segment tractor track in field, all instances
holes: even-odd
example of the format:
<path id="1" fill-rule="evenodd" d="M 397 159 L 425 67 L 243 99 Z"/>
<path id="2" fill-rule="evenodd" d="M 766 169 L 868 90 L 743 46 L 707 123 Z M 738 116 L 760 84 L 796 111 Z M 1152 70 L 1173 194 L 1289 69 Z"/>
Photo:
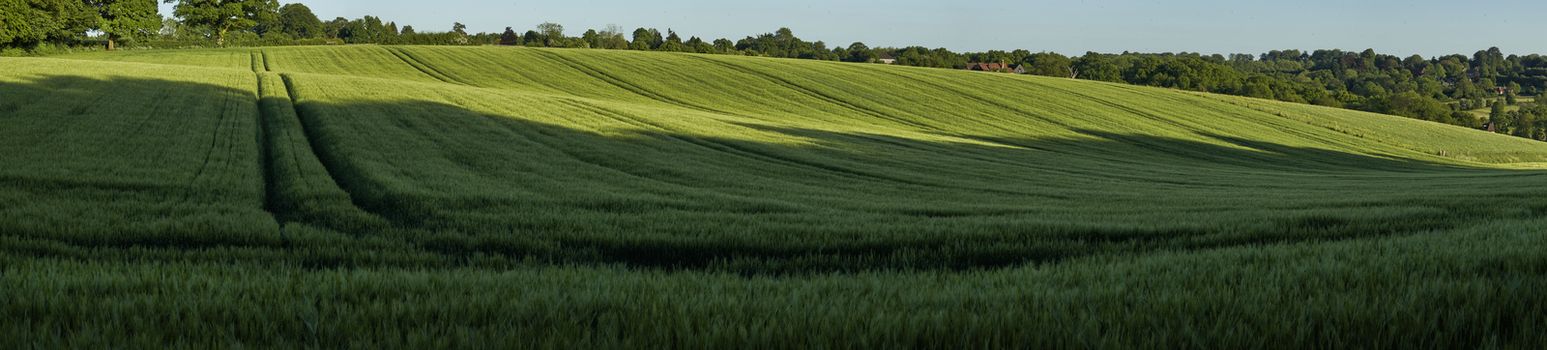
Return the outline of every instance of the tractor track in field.
<path id="1" fill-rule="evenodd" d="M 257 115 L 256 140 L 258 144 L 259 165 L 263 184 L 262 201 L 264 210 L 274 222 L 281 240 L 288 241 L 288 235 L 285 229 L 285 223 L 279 212 L 277 203 L 279 199 L 275 172 L 270 158 L 274 151 L 268 129 L 268 118 L 272 117 L 272 106 L 264 102 L 267 91 L 264 84 L 265 76 L 269 71 L 267 55 L 261 51 L 256 51 L 252 53 L 253 62 L 252 67 L 257 89 L 256 101 Z"/>
<path id="2" fill-rule="evenodd" d="M 940 189 L 963 190 L 1021 196 L 1039 197 L 1050 199 L 1070 199 L 1063 196 L 1059 196 L 994 189 L 975 188 L 932 183 L 876 174 L 875 173 L 786 156 L 754 149 L 750 147 L 712 139 L 679 136 L 662 133 L 668 137 L 678 141 L 751 160 L 798 169 L 819 171 L 832 174 L 837 177 L 866 182 L 889 183 L 931 189 Z M 662 126 L 600 107 L 592 106 L 579 106 L 580 103 L 572 103 L 575 107 L 584 109 L 627 123 L 662 131 L 670 130 Z"/>
<path id="3" fill-rule="evenodd" d="M 288 233 L 285 228 L 286 223 L 296 222 L 315 225 L 328 225 L 306 220 L 309 212 L 302 208 L 307 199 L 285 194 L 280 187 L 283 181 L 288 181 L 306 189 L 318 188 L 320 179 L 314 179 L 301 173 L 291 174 L 282 181 L 279 168 L 283 163 L 293 169 L 303 169 L 301 157 L 296 147 L 290 147 L 284 159 L 275 159 L 281 146 L 276 142 L 294 141 L 294 137 L 304 138 L 308 149 L 300 152 L 311 152 L 313 157 L 317 157 L 331 185 L 349 196 L 356 210 L 383 218 L 388 218 L 375 212 L 367 211 L 359 203 L 354 201 L 355 196 L 340 186 L 333 169 L 316 154 L 317 146 L 315 138 L 300 119 L 300 109 L 288 74 L 272 72 L 269 57 L 264 51 L 254 52 L 254 77 L 257 83 L 257 124 L 256 140 L 259 146 L 259 163 L 263 180 L 263 209 L 274 220 L 281 238 L 288 242 Z M 274 118 L 288 118 L 296 118 L 296 127 L 301 128 L 299 135 L 280 126 Z"/>
<path id="4" fill-rule="evenodd" d="M 782 77 L 773 74 L 723 61 L 692 55 L 686 55 L 698 60 L 711 63 L 734 71 L 747 72 L 794 91 L 815 99 L 878 118 L 926 130 L 939 130 L 932 126 L 922 123 L 895 116 L 870 108 L 858 105 L 820 91 L 799 84 Z"/>
<path id="5" fill-rule="evenodd" d="M 887 69 L 879 69 L 878 71 L 888 75 L 926 85 L 936 89 L 956 92 L 961 96 L 965 96 L 977 102 L 993 106 L 1013 112 L 1019 115 L 1034 117 L 1038 120 L 1058 126 L 1076 132 L 1080 129 L 1065 122 L 1041 116 L 1037 113 L 997 101 L 982 97 L 977 94 L 944 84 L 900 73 Z M 943 133 L 946 135 L 987 142 L 998 143 L 1033 150 L 1074 157 L 1092 157 L 1092 154 L 1055 150 L 1051 148 L 1042 147 L 1012 140 L 1001 140 L 971 135 L 952 133 Z M 979 123 L 1012 134 L 1018 134 L 1022 132 L 987 123 Z M 1130 160 L 1113 157 L 1100 157 L 1103 159 L 1115 162 L 1129 162 Z M 993 118 L 997 120 L 1007 120 L 1004 118 Z"/>
<path id="6" fill-rule="evenodd" d="M 272 67 L 269 58 L 270 57 L 267 53 L 267 51 L 260 51 L 259 53 L 262 59 L 263 68 L 265 72 L 272 72 Z"/>
<path id="7" fill-rule="evenodd" d="M 345 172 L 334 158 L 322 150 L 326 149 L 318 141 L 320 137 L 317 130 L 308 124 L 308 115 L 301 107 L 293 79 L 288 73 L 278 73 L 281 80 L 281 86 L 286 92 L 285 96 L 289 101 L 299 125 L 301 136 L 305 138 L 310 151 L 320 164 L 328 177 L 338 189 L 348 195 L 350 202 L 357 210 L 385 220 L 394 225 L 402 225 L 404 215 L 389 215 L 397 212 L 385 212 L 367 202 L 359 195 L 360 191 L 357 185 L 341 180 L 340 174 Z"/>
<path id="8" fill-rule="evenodd" d="M 1021 116 L 1027 116 L 1046 123 L 1072 130 L 1077 128 L 1068 123 L 1043 116 L 1037 113 L 980 96 L 977 94 L 964 91 L 956 87 L 897 72 L 892 69 L 878 69 L 874 71 L 917 83 L 929 86 L 935 89 L 954 92 L 971 100 L 1013 112 Z M 1004 131 L 1014 133 L 1015 131 L 993 123 L 978 123 Z M 1012 121 L 1014 119 L 1003 118 L 987 115 L 995 120 Z"/>
<path id="9" fill-rule="evenodd" d="M 1048 84 L 1037 84 L 1043 87 L 1079 97 L 1079 98 L 1122 111 L 1183 130 L 1198 130 L 1204 128 L 1189 125 L 1180 121 L 1165 117 L 1152 112 L 1139 109 L 1129 104 L 1116 101 L 1086 93 Z"/>
<path id="10" fill-rule="evenodd" d="M 797 169 L 814 170 L 832 174 L 837 177 L 861 181 L 894 182 L 906 185 L 923 186 L 918 183 L 878 176 L 834 166 L 824 166 L 819 163 L 814 162 L 794 160 L 772 155 L 723 142 L 707 139 L 675 135 L 668 133 L 669 129 L 663 126 L 600 107 L 583 105 L 585 104 L 571 101 L 570 106 L 587 110 L 624 123 L 658 131 L 667 138 L 720 153 L 734 155 L 742 158 L 770 164 L 791 167 Z"/>
<path id="11" fill-rule="evenodd" d="M 1339 144 L 1340 141 L 1329 138 L 1330 135 L 1318 136 L 1307 130 L 1296 129 L 1291 126 L 1302 124 L 1318 127 L 1318 125 L 1294 119 L 1262 107 L 1241 105 L 1234 102 L 1223 100 L 1214 100 L 1224 105 L 1253 110 L 1268 115 L 1276 117 L 1264 119 L 1262 126 L 1271 127 L 1274 131 L 1303 138 L 1318 144 Z M 1121 90 L 1170 102 L 1180 105 L 1185 104 L 1196 104 L 1197 100 L 1188 100 L 1181 94 L 1155 94 L 1151 91 L 1140 89 L 1136 86 L 1123 85 L 1116 87 Z M 1325 127 L 1323 128 L 1342 134 L 1347 134 L 1333 128 Z M 1401 149 L 1409 149 L 1405 146 L 1390 144 L 1390 146 Z M 1215 132 L 1223 133 L 1223 130 L 1215 129 Z M 1360 140 L 1368 140 L 1360 136 Z M 1218 109 L 1211 109 L 1218 111 L 1225 112 Z"/>
<path id="12" fill-rule="evenodd" d="M 552 62 L 564 65 L 617 87 L 652 100 L 703 112 L 736 116 L 741 116 L 731 112 L 707 107 L 672 97 L 652 92 L 648 89 L 615 76 L 560 55 L 540 50 L 534 50 L 538 55 Z"/>
<path id="13" fill-rule="evenodd" d="M 201 179 L 209 167 L 211 159 L 219 146 L 222 139 L 221 135 L 225 125 L 234 118 L 229 116 L 231 108 L 222 108 L 215 122 L 214 130 L 211 134 L 210 144 L 206 151 L 200 166 L 193 176 L 187 181 L 190 187 Z M 223 101 L 223 106 L 228 106 L 233 103 L 233 99 L 228 98 Z"/>
<path id="14" fill-rule="evenodd" d="M 796 169 L 812 170 L 832 173 L 835 177 L 866 181 L 874 181 L 886 179 L 869 178 L 863 174 L 826 169 L 798 164 L 773 158 L 707 139 L 689 137 L 670 134 L 668 129 L 662 126 L 632 117 L 603 107 L 586 105 L 576 101 L 565 101 L 561 102 L 573 107 L 583 109 L 623 123 L 659 132 L 658 135 L 679 142 L 719 153 L 768 164 L 790 167 Z M 688 187 L 695 187 L 690 184 L 679 184 Z"/>
<path id="15" fill-rule="evenodd" d="M 424 74 L 443 82 L 452 84 L 468 86 L 479 86 L 474 84 L 458 79 L 427 64 L 400 48 L 392 47 L 388 48 L 383 48 L 403 62 Z"/>

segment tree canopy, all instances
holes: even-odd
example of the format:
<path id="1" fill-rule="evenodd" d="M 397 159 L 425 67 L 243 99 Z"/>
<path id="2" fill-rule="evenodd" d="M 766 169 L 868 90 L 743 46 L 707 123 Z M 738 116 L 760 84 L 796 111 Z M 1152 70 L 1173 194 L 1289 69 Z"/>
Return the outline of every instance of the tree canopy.
<path id="1" fill-rule="evenodd" d="M 115 49 L 117 41 L 127 38 L 134 39 L 143 39 L 157 34 L 161 26 L 161 17 L 158 12 L 157 2 L 153 0 L 84 0 L 84 4 L 96 17 L 96 21 L 91 29 L 95 29 L 104 33 L 108 40 L 108 49 Z"/>
<path id="2" fill-rule="evenodd" d="M 278 15 L 279 6 L 277 0 L 165 0 L 166 3 L 176 3 L 173 13 L 187 24 L 207 26 L 213 29 L 216 33 L 216 41 L 218 45 L 224 45 L 227 34 L 233 30 L 244 30 L 252 28 L 263 22 L 273 22 Z"/>
<path id="3" fill-rule="evenodd" d="M 48 41 L 60 42 L 74 39 L 84 34 L 84 32 L 98 25 L 100 17 L 81 0 L 0 0 L 0 46 L 31 48 Z"/>
<path id="4" fill-rule="evenodd" d="M 310 8 L 303 4 L 299 3 L 291 3 L 280 7 L 278 11 L 278 18 L 279 30 L 295 38 L 311 38 L 320 37 L 323 33 L 321 20 L 316 16 Z"/>

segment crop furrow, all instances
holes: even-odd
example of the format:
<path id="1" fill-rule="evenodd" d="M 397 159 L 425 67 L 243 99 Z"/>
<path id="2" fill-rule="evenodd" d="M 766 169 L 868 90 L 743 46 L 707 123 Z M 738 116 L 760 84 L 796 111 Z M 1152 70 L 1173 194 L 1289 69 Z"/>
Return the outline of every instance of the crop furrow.
<path id="1" fill-rule="evenodd" d="M 937 130 L 933 126 L 901 117 L 893 116 L 883 112 L 848 102 L 842 99 L 814 89 L 806 87 L 782 77 L 755 69 L 741 66 L 736 64 L 694 55 L 686 55 L 702 61 L 709 62 L 733 70 L 743 72 L 749 72 L 766 80 L 813 98 L 847 109 L 878 118 L 895 122 L 901 124 L 916 127 L 922 130 Z"/>
<path id="2" fill-rule="evenodd" d="M 963 96 L 973 101 L 1013 112 L 1017 116 L 1030 117 L 1047 124 L 1056 125 L 1068 130 L 1074 130 L 1075 126 L 1067 122 L 1044 116 L 1040 113 L 1028 110 L 1021 107 L 981 96 L 978 92 L 967 91 L 955 86 L 948 86 L 944 84 L 910 75 L 901 73 L 893 69 L 875 69 L 874 72 L 878 72 L 927 86 L 938 91 L 950 91 L 959 96 Z M 977 124 L 1020 135 L 1025 132 L 1010 129 L 1004 125 L 988 122 L 979 121 Z M 1018 122 L 1012 119 L 998 117 L 991 114 L 985 114 L 996 120 L 1010 122 Z"/>
<path id="3" fill-rule="evenodd" d="M 725 146 L 720 143 L 709 140 L 673 134 L 670 129 L 643 119 L 632 117 L 620 112 L 610 110 L 603 107 L 589 105 L 575 101 L 565 101 L 568 105 L 590 111 L 604 117 L 627 124 L 658 131 L 654 135 L 666 138 L 682 144 L 688 145 L 720 154 L 724 154 L 761 163 L 789 167 L 793 169 L 816 170 L 826 171 L 822 169 L 809 167 L 769 158 L 759 154 L 745 152 L 735 148 Z M 853 174 L 840 172 L 833 172 L 837 177 L 863 181 L 868 179 L 862 177 L 858 177 Z M 795 183 L 780 179 L 768 179 L 768 181 L 777 181 L 793 184 Z M 680 185 L 693 188 L 699 188 L 686 183 Z"/>
<path id="4" fill-rule="evenodd" d="M 431 70 L 421 66 L 414 62 L 410 59 L 403 56 L 398 52 L 392 48 L 383 48 L 394 57 L 399 59 L 403 63 L 413 68 L 426 76 L 430 77 L 433 79 L 446 83 L 456 84 L 454 81 Z"/>
<path id="5" fill-rule="evenodd" d="M 421 61 L 416 59 L 401 48 L 383 48 L 406 64 L 435 79 L 448 83 L 469 86 L 476 86 L 475 84 L 471 84 L 457 79 Z"/>
<path id="6" fill-rule="evenodd" d="M 1179 130 L 1199 130 L 1196 126 L 1187 124 L 1179 121 L 1174 118 L 1169 118 L 1136 108 L 1128 104 L 1110 100 L 1104 97 L 1094 95 L 1070 89 L 1063 88 L 1049 84 L 1041 84 L 1046 88 L 1056 90 L 1075 96 L 1079 97 L 1083 100 L 1093 102 L 1123 111 L 1135 116 L 1140 116 L 1150 120 L 1175 127 Z"/>
<path id="7" fill-rule="evenodd" d="M 275 113 L 274 108 L 266 99 L 270 91 L 266 91 L 270 84 L 266 84 L 267 76 L 263 73 L 256 73 L 258 84 L 257 103 L 260 121 L 259 127 L 255 128 L 257 132 L 257 141 L 260 146 L 259 161 L 263 175 L 264 191 L 264 209 L 275 218 L 276 224 L 283 227 L 280 217 L 277 201 L 279 200 L 278 188 L 272 156 L 275 152 L 272 140 L 276 131 L 269 128 Z"/>
<path id="8" fill-rule="evenodd" d="M 764 152 L 749 151 L 746 147 L 732 145 L 728 142 L 672 134 L 668 128 L 637 118 L 629 117 L 622 113 L 606 110 L 599 107 L 580 107 L 591 109 L 595 112 L 626 123 L 645 126 L 651 129 L 662 131 L 659 135 L 687 144 L 696 146 L 713 151 L 717 153 L 728 154 L 768 164 L 780 165 L 800 169 L 822 171 L 843 178 L 859 181 L 891 181 L 889 179 L 851 170 L 829 166 L 814 166 L 818 163 L 791 160 L 769 155 Z"/>
<path id="9" fill-rule="evenodd" d="M 285 152 L 292 168 L 287 171 L 291 175 L 276 177 L 276 185 L 289 182 L 290 192 L 280 192 L 287 203 L 279 208 L 286 214 L 323 226 L 347 230 L 386 226 L 383 219 L 399 222 L 405 215 L 390 216 L 371 208 L 383 208 L 370 205 L 362 194 L 375 193 L 354 181 L 344 181 L 344 167 L 328 147 L 320 142 L 319 119 L 304 112 L 292 79 L 288 74 L 280 74 L 278 87 L 285 90 L 284 95 L 276 97 L 269 109 L 271 120 L 264 125 L 273 128 L 265 144 Z M 276 137 L 284 137 L 284 142 L 276 141 Z M 359 175 L 355 178 L 364 179 L 366 175 Z"/>
<path id="10" fill-rule="evenodd" d="M 551 61 L 567 66 L 614 86 L 650 99 L 678 106 L 706 112 L 729 115 L 737 115 L 730 112 L 707 107 L 658 93 L 652 92 L 648 89 L 632 83 L 601 70 L 590 67 L 580 62 L 553 53 L 537 50 L 538 54 L 547 58 Z"/>
<path id="11" fill-rule="evenodd" d="M 265 51 L 259 51 L 259 55 L 262 57 L 263 71 L 266 72 L 272 72 L 272 67 L 270 61 L 270 55 Z"/>
<path id="12" fill-rule="evenodd" d="M 232 108 L 228 108 L 233 100 L 229 98 L 222 98 L 223 107 L 216 114 L 212 130 L 210 132 L 210 140 L 209 144 L 205 149 L 203 159 L 196 172 L 187 180 L 186 184 L 190 189 L 195 188 L 196 184 L 206 171 L 215 152 L 221 138 L 219 131 L 226 122 L 229 113 Z"/>
<path id="13" fill-rule="evenodd" d="M 403 48 L 391 48 L 405 58 L 432 72 L 436 73 L 440 76 L 450 80 L 451 83 L 469 86 L 481 86 L 454 75 L 450 72 L 438 68 L 433 64 L 428 61 L 415 56 L 411 51 Z"/>

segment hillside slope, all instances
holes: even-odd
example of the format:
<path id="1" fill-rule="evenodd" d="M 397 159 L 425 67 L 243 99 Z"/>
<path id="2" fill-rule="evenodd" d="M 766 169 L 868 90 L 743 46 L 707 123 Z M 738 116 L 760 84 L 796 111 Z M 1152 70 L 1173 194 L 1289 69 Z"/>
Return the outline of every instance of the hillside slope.
<path id="1" fill-rule="evenodd" d="M 1507 162 L 1540 161 L 1547 158 L 1547 144 L 1391 116 L 1166 90 L 1058 79 L 914 68 L 738 57 L 576 50 L 364 46 L 271 48 L 235 55 L 230 51 L 192 51 L 199 59 L 159 59 L 148 53 L 101 58 L 191 63 L 280 74 L 322 165 L 359 207 L 401 227 L 466 234 L 463 250 L 660 266 L 724 266 L 741 271 L 996 266 L 1118 250 L 1187 249 L 1287 241 L 1341 239 L 1457 228 L 1533 205 L 1519 190 L 1542 180 L 1541 173 L 1511 170 Z"/>
<path id="2" fill-rule="evenodd" d="M 1519 292 L 1547 284 L 1514 276 L 1543 267 L 1538 226 L 1547 210 L 1547 173 L 1532 168 L 1547 160 L 1547 144 L 1406 118 L 1216 95 L 1061 79 L 902 67 L 725 56 L 563 49 L 350 46 L 96 53 L 54 58 L 0 60 L 0 151 L 0 196 L 0 246 L 31 297 L 7 305 L 23 309 L 61 289 L 86 302 L 111 303 L 114 290 L 153 282 L 159 273 L 225 282 L 230 290 L 281 300 L 295 293 L 345 295 L 365 287 L 363 299 L 336 299 L 329 326 L 385 316 L 349 303 L 411 307 L 410 315 L 457 314 L 445 324 L 419 324 L 428 340 L 466 329 L 513 328 L 538 333 L 602 328 L 657 341 L 773 322 L 763 337 L 812 332 L 809 345 L 928 345 L 949 329 L 963 329 L 990 344 L 1073 344 L 1106 327 L 1154 327 L 1176 336 L 1155 343 L 1179 346 L 1311 345 L 1320 339 L 1375 334 L 1367 344 L 1469 344 L 1493 331 L 1542 325 L 1541 307 Z M 1303 309 L 1273 298 L 1316 275 L 1373 286 L 1300 290 L 1298 298 L 1332 300 Z M 143 326 L 64 305 L 45 304 L 68 322 L 104 321 L 107 334 Z M 1486 308 L 1426 309 L 1420 305 L 1472 294 L 1457 285 L 1474 286 Z M 848 313 L 883 319 L 841 341 L 834 333 Z M 1460 320 L 1509 320 L 1481 330 L 1421 323 L 1438 314 Z M 1365 332 L 1297 332 L 1325 315 Z M 1408 310 L 1410 330 L 1376 327 L 1389 309 Z M 230 301 L 180 288 L 158 295 L 214 305 Z M 99 289 L 74 290 L 104 269 L 128 276 Z M 241 320 L 287 324 L 253 309 L 222 314 Z M 372 287 L 282 286 L 348 278 Z M 657 318 L 682 322 L 656 332 L 629 325 Z M 522 317 L 552 318 L 556 328 L 511 324 Z M 462 300 L 458 296 L 497 286 L 510 293 Z M 123 311 L 156 315 L 182 311 L 152 305 Z M 1101 345 L 1134 345 L 1135 338 L 1106 334 Z M 730 309 L 755 315 L 701 324 Z M 1413 300 L 1370 300 L 1386 293 L 1417 293 Z M 1061 310 L 1084 324 L 1026 311 Z M 594 294 L 571 300 L 563 290 L 595 287 Z M 790 322 L 804 314 L 833 316 L 820 322 Z M 503 315 L 469 311 L 528 306 Z M 1195 295 L 1193 285 L 1215 286 L 1215 294 Z M 511 298 L 549 306 L 500 305 Z M 1258 322 L 1247 330 L 1231 330 L 1231 322 Z M 1189 332 L 1213 335 L 1213 342 L 1181 336 Z M 1044 333 L 1015 331 L 1027 325 L 1044 325 Z M 268 337 L 302 331 L 280 327 Z M 620 305 L 644 296 L 642 307 Z M 1276 324 L 1273 315 L 1298 314 Z"/>

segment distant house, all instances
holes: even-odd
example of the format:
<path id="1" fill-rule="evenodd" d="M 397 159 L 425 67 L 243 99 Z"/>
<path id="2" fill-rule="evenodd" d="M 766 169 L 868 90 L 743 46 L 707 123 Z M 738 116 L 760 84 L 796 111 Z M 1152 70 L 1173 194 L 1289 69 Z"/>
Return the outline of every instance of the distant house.
<path id="1" fill-rule="evenodd" d="M 1494 91 L 1497 95 L 1505 95 L 1508 91 L 1506 87 L 1496 87 L 1495 86 Z"/>
<path id="2" fill-rule="evenodd" d="M 891 65 L 896 64 L 897 60 L 895 56 L 894 56 L 889 52 L 881 52 L 876 58 L 876 62 Z"/>
<path id="3" fill-rule="evenodd" d="M 1015 72 L 1018 67 L 1003 63 L 972 63 L 967 66 L 967 70 L 975 71 L 996 72 Z"/>

